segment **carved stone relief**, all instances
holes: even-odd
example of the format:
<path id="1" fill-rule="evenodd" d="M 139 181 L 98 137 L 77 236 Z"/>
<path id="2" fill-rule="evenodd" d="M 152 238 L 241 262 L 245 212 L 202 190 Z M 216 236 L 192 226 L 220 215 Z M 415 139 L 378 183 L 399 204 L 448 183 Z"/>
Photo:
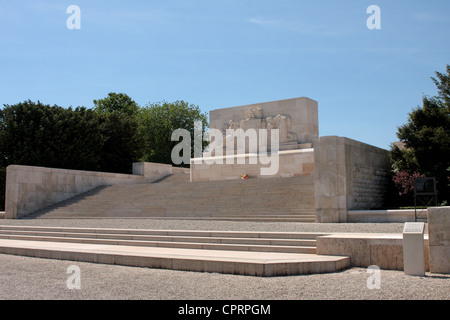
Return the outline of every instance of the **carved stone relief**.
<path id="1" fill-rule="evenodd" d="M 230 120 L 224 124 L 222 130 L 224 135 L 226 135 L 226 130 L 229 129 L 237 130 L 238 129 L 244 129 L 242 130 L 253 129 L 257 130 L 260 129 L 279 129 L 279 136 L 281 145 L 285 144 L 294 143 L 298 143 L 298 138 L 297 134 L 290 131 L 292 124 L 292 120 L 290 116 L 285 114 L 277 114 L 276 116 L 272 116 L 263 117 L 263 111 L 261 107 L 249 107 L 245 112 L 244 118 L 238 121 Z"/>

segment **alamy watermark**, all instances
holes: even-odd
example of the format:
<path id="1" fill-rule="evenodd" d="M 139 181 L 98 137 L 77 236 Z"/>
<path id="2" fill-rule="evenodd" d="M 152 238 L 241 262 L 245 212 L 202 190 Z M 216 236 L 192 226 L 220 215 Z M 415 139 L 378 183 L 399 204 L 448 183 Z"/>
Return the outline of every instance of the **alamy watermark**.
<path id="1" fill-rule="evenodd" d="M 67 274 L 70 274 L 66 282 L 66 285 L 69 290 L 77 289 L 81 289 L 81 271 L 79 266 L 75 265 L 70 265 L 67 269 Z"/>
<path id="2" fill-rule="evenodd" d="M 368 289 L 372 290 L 375 289 L 380 289 L 381 287 L 381 271 L 379 267 L 375 265 L 372 265 L 368 267 L 366 272 L 371 275 L 367 278 L 366 284 Z"/>
<path id="3" fill-rule="evenodd" d="M 366 23 L 367 28 L 371 30 L 377 29 L 377 30 L 381 29 L 381 10 L 379 6 L 375 5 L 370 5 L 367 9 L 367 14 L 371 14 L 367 20 Z"/>
<path id="4" fill-rule="evenodd" d="M 66 25 L 69 30 L 80 29 L 81 29 L 81 10 L 79 6 L 75 5 L 70 5 L 69 7 L 68 5 L 66 12 L 68 14 L 72 14 L 67 18 L 66 22 Z"/>
<path id="5" fill-rule="evenodd" d="M 66 8 L 66 13 L 71 15 L 66 19 L 66 25 L 69 30 L 77 29 L 77 30 L 81 29 L 81 8 L 77 5 L 71 5 Z M 372 30 L 376 29 L 377 30 L 381 29 L 381 8 L 377 5 L 370 5 L 366 11 L 367 14 L 371 14 L 366 21 L 366 25 L 368 29 Z"/>

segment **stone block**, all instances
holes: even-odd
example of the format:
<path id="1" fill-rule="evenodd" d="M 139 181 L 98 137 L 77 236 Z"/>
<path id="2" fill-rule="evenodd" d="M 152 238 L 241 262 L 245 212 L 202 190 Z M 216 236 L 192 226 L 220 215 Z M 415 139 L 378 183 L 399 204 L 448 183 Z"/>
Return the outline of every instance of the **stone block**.
<path id="1" fill-rule="evenodd" d="M 429 246 L 429 250 L 430 272 L 437 273 L 450 274 L 450 246 Z"/>
<path id="2" fill-rule="evenodd" d="M 210 112 L 210 128 L 222 130 L 231 122 L 235 126 L 243 128 L 247 128 L 246 124 L 250 124 L 250 121 L 262 120 L 261 125 L 269 122 L 268 117 L 274 118 L 278 115 L 288 116 L 292 120 L 287 131 L 295 134 L 297 142 L 311 142 L 318 137 L 318 119 L 317 102 L 307 98 L 297 98 L 295 99 L 290 99 L 260 103 L 229 108 L 214 110 Z M 282 140 L 283 140 L 283 135 L 281 135 Z"/>
<path id="3" fill-rule="evenodd" d="M 429 251 L 430 271 L 436 273 L 443 273 L 450 274 L 450 207 L 446 207 L 429 207 L 427 211 L 428 217 Z"/>
<path id="4" fill-rule="evenodd" d="M 371 265 L 376 265 L 382 269 L 399 270 L 403 270 L 403 249 L 402 236 L 395 234 L 365 234 L 348 233 L 344 234 L 339 234 L 317 237 L 317 254 L 322 255 L 331 255 L 346 256 L 350 257 L 350 263 L 352 267 L 367 267 Z M 426 270 L 429 270 L 428 248 L 428 240 L 426 237 L 424 246 L 425 252 L 425 264 Z"/>
<path id="5" fill-rule="evenodd" d="M 389 155 L 387 151 L 356 141 L 347 138 L 332 136 L 326 136 L 319 139 L 315 143 L 314 156 L 315 166 L 314 170 L 315 184 L 315 197 L 327 196 L 328 197 L 346 197 L 346 202 L 342 199 L 338 200 L 338 204 L 335 208 L 338 213 L 339 220 L 334 222 L 343 222 L 347 221 L 346 209 L 367 209 L 375 207 L 379 207 L 383 205 L 384 190 L 385 183 L 388 179 L 387 174 L 382 174 L 388 171 L 389 167 L 388 165 Z M 322 208 L 316 206 L 316 212 L 325 212 L 318 210 Z M 322 201 L 316 201 L 316 205 L 320 205 Z M 378 159 L 383 159 L 380 165 Z M 380 172 L 380 174 L 375 175 L 375 172 Z M 371 161 L 375 157 L 377 161 Z M 329 206 L 325 209 L 332 209 Z M 328 219 L 317 219 L 319 220 L 329 220 Z"/>
<path id="6" fill-rule="evenodd" d="M 428 217 L 428 223 L 430 239 L 430 246 L 450 246 L 450 207 L 429 207 L 427 213 Z"/>

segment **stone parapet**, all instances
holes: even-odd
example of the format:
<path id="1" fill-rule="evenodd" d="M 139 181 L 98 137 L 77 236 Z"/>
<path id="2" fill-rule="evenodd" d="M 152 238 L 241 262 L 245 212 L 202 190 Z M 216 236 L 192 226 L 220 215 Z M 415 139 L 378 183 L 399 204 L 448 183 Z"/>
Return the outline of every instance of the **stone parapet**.
<path id="1" fill-rule="evenodd" d="M 161 178 L 165 176 L 173 174 L 173 169 L 172 165 L 166 164 L 155 163 L 147 162 L 137 162 L 132 164 L 133 175 L 140 175 L 150 179 L 156 179 Z"/>
<path id="2" fill-rule="evenodd" d="M 342 234 L 336 234 L 321 236 L 317 237 L 317 254 L 322 255 L 329 255 L 346 256 L 350 257 L 350 265 L 353 267 L 367 267 L 375 265 L 382 269 L 399 270 L 403 270 L 403 235 L 399 234 L 351 233 L 344 233 Z M 430 271 L 428 255 L 428 245 L 429 241 L 427 235 L 425 235 L 424 243 L 425 259 L 425 269 Z"/>
<path id="3" fill-rule="evenodd" d="M 99 172 L 61 169 L 16 165 L 7 166 L 5 209 L 5 215 L 7 219 L 15 219 L 20 218 L 41 209 L 70 198 L 99 186 L 121 184 L 127 184 L 144 183 L 151 180 L 150 176 L 146 176 Z"/>

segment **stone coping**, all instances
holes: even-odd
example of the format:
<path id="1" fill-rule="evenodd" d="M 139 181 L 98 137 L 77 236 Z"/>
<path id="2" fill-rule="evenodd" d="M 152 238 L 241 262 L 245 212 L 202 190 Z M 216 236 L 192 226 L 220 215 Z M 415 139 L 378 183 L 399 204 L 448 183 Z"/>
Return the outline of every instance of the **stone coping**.
<path id="1" fill-rule="evenodd" d="M 68 169 L 55 168 L 43 167 L 34 166 L 14 165 L 10 165 L 9 168 L 12 169 L 17 169 L 23 171 L 40 172 L 44 172 L 60 174 L 72 174 L 90 176 L 97 176 L 101 177 L 103 176 L 119 178 L 140 179 L 141 177 L 137 175 L 118 173 L 105 172 L 91 171 L 82 170 Z"/>
<path id="2" fill-rule="evenodd" d="M 349 210 L 347 216 L 348 222 L 415 222 L 415 209 L 386 209 L 384 210 Z M 427 209 L 417 209 L 417 214 L 420 214 L 419 218 L 426 220 L 427 218 Z"/>
<path id="3" fill-rule="evenodd" d="M 218 111 L 226 109 L 236 109 L 244 107 L 257 105 L 282 102 L 297 100 L 300 100 L 317 102 L 316 100 L 306 97 L 302 96 L 304 97 L 291 98 L 278 100 L 268 101 L 256 103 L 247 104 L 231 107 L 215 109 L 211 110 L 212 111 Z"/>

